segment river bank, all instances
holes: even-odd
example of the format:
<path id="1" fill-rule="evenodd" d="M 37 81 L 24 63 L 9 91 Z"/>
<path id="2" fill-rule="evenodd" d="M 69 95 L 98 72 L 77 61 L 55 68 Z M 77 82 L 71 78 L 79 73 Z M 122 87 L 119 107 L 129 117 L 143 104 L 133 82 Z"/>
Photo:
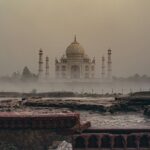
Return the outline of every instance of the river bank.
<path id="1" fill-rule="evenodd" d="M 0 102 L 0 111 L 7 111 L 11 112 L 16 111 L 20 112 L 25 111 L 30 111 L 34 113 L 60 113 L 79 112 L 81 117 L 82 122 L 83 121 L 90 121 L 92 125 L 92 128 L 135 128 L 133 127 L 140 128 L 148 128 L 150 124 L 150 113 L 149 109 L 150 103 L 149 95 L 144 95 L 132 94 L 134 95 L 118 96 L 103 96 L 105 97 L 99 96 L 81 96 L 83 97 L 75 96 L 62 96 L 56 97 L 52 96 L 48 97 L 38 97 L 40 96 L 32 97 L 26 97 L 5 97 L 7 96 L 3 97 L 1 95 Z"/>
<path id="2" fill-rule="evenodd" d="M 92 94 L 94 95 L 88 94 L 81 94 L 68 92 L 60 93 L 43 93 L 35 94 L 27 93 L 23 93 L 22 96 L 18 93 L 10 93 L 12 92 L 8 93 L 9 97 L 6 97 L 7 93 L 0 93 L 0 111 L 7 109 L 10 111 L 14 109 L 20 108 L 21 109 L 28 107 L 37 108 L 41 107 L 44 108 L 48 107 L 49 108 L 57 108 L 61 109 L 66 108 L 70 110 L 71 111 L 81 110 L 82 111 L 90 111 L 102 113 L 108 113 L 112 114 L 122 112 L 138 112 L 143 113 L 143 111 L 145 115 L 149 115 L 150 99 L 150 93 L 135 93 L 128 95 L 104 95 Z"/>

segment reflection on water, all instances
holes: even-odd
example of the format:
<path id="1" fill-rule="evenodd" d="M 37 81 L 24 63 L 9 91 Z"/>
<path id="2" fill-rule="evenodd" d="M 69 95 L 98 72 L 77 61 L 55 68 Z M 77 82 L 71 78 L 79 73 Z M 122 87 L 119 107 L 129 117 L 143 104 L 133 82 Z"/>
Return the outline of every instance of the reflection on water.
<path id="1" fill-rule="evenodd" d="M 107 114 L 91 113 L 83 111 L 79 113 L 81 114 L 81 120 L 88 121 L 90 121 L 92 125 L 92 128 L 149 128 L 150 126 L 150 118 L 145 117 L 143 114 L 139 113 L 126 113 L 111 115 Z"/>

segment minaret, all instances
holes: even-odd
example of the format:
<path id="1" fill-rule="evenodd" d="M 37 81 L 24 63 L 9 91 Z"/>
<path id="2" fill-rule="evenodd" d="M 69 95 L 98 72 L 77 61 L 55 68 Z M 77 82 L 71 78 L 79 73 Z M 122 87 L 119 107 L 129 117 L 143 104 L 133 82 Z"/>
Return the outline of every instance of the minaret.
<path id="1" fill-rule="evenodd" d="M 102 80 L 104 80 L 105 76 L 105 58 L 106 57 L 102 56 L 102 70 L 101 74 L 102 76 Z"/>
<path id="2" fill-rule="evenodd" d="M 111 58 L 112 50 L 110 49 L 108 49 L 108 66 L 107 70 L 108 68 L 107 72 L 108 70 L 107 74 L 108 72 L 107 76 L 110 81 L 112 78 L 112 62 Z"/>
<path id="3" fill-rule="evenodd" d="M 46 60 L 46 70 L 45 75 L 47 80 L 49 77 L 49 57 L 47 55 Z"/>
<path id="4" fill-rule="evenodd" d="M 43 75 L 43 50 L 41 48 L 39 51 L 39 68 L 38 72 L 39 70 L 38 78 L 41 79 Z"/>

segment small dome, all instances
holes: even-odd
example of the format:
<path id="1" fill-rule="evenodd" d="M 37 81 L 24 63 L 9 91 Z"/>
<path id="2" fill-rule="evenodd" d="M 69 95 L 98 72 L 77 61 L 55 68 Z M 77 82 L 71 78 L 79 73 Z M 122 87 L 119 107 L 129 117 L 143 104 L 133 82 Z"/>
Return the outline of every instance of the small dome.
<path id="1" fill-rule="evenodd" d="M 43 54 L 43 50 L 41 48 L 39 51 L 39 55 L 42 55 Z"/>
<path id="2" fill-rule="evenodd" d="M 76 41 L 76 35 L 74 41 L 75 42 L 73 42 L 67 47 L 66 51 L 66 55 L 69 56 L 83 56 L 84 54 L 84 50 L 82 46 Z"/>

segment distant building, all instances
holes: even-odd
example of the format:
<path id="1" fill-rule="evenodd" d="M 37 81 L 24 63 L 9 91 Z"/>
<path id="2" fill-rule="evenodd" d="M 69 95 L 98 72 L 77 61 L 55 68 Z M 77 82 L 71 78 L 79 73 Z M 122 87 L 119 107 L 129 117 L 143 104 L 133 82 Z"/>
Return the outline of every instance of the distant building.
<path id="1" fill-rule="evenodd" d="M 107 66 L 105 63 L 105 58 L 103 55 L 101 65 L 98 67 L 101 68 L 101 73 L 97 74 L 96 73 L 96 62 L 95 58 L 89 58 L 84 49 L 77 40 L 75 35 L 74 40 L 66 49 L 66 51 L 64 55 L 59 59 L 55 59 L 55 78 L 59 80 L 66 81 L 79 81 L 85 82 L 83 81 L 90 82 L 88 81 L 97 83 L 111 81 L 112 79 L 112 68 L 111 53 L 112 55 L 111 49 L 108 49 L 108 51 L 107 56 L 108 54 Z M 47 81 L 54 82 L 54 81 L 51 77 L 50 79 L 49 69 L 50 71 L 49 63 L 49 59 L 47 56 L 45 61 L 46 65 L 45 70 L 44 72 L 43 55 L 43 51 L 41 48 L 39 51 L 39 69 L 38 76 L 40 81 L 45 81 L 42 79 L 45 79 Z M 107 67 L 106 70 L 108 72 L 105 72 L 105 66 Z M 58 81 L 56 80 L 55 80 L 56 82 Z M 45 71 L 45 76 L 44 74 Z"/>
<path id="2" fill-rule="evenodd" d="M 84 50 L 82 46 L 77 42 L 76 37 L 75 37 L 73 42 L 67 47 L 66 51 L 66 55 L 62 56 L 60 60 L 56 59 L 55 62 L 55 68 L 56 78 L 65 79 L 84 79 L 95 78 L 95 59 L 92 59 L 92 60 L 86 55 Z"/>

